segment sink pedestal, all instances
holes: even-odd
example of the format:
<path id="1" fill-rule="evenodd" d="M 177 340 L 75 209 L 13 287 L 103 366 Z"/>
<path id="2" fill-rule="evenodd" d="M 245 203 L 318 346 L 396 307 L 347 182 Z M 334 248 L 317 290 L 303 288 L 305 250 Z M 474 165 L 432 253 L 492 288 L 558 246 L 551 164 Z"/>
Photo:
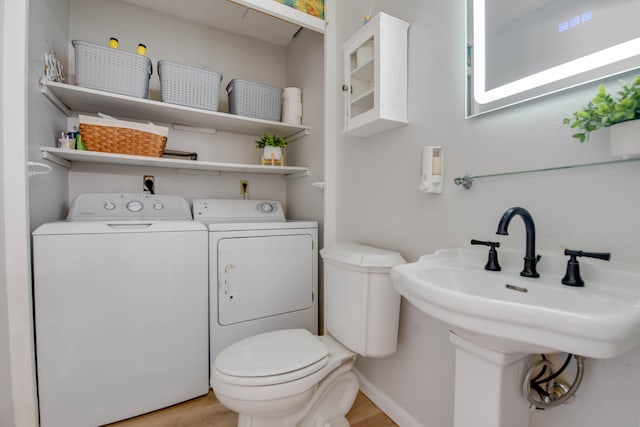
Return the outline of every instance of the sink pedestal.
<path id="1" fill-rule="evenodd" d="M 529 404 L 522 395 L 521 387 L 522 375 L 526 368 L 529 354 L 521 353 L 502 353 L 482 347 L 463 338 L 454 332 L 449 333 L 450 340 L 456 347 L 455 388 L 454 427 L 476 427 L 480 425 L 490 427 L 528 427 Z"/>

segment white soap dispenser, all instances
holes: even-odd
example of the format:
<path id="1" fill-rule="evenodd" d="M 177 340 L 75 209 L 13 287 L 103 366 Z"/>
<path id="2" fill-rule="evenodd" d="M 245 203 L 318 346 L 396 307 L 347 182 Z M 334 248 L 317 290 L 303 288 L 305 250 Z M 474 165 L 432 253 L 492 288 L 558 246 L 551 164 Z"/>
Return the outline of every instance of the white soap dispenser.
<path id="1" fill-rule="evenodd" d="M 422 152 L 422 168 L 421 181 L 419 187 L 420 190 L 426 193 L 442 193 L 443 187 L 443 150 L 442 146 L 424 146 Z"/>

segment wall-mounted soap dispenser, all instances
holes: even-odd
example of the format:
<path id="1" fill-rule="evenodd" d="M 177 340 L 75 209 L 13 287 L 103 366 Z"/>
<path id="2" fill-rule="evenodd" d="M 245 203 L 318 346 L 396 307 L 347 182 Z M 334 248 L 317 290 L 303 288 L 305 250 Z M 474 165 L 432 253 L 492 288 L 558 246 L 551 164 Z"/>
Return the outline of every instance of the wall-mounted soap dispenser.
<path id="1" fill-rule="evenodd" d="M 421 181 L 419 187 L 420 190 L 426 193 L 442 193 L 443 189 L 443 167 L 444 163 L 443 156 L 443 150 L 442 146 L 424 146 L 422 152 L 422 166 Z"/>

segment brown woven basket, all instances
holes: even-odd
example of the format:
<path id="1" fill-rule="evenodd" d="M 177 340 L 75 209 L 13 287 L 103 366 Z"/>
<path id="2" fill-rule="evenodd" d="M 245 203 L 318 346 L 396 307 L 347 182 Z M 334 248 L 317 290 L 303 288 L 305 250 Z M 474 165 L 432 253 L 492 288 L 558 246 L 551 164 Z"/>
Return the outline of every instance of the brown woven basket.
<path id="1" fill-rule="evenodd" d="M 96 125 L 84 123 L 80 123 L 80 131 L 83 142 L 87 150 L 112 153 L 137 155 L 155 157 L 161 157 L 167 142 L 167 138 L 161 135 L 156 134 L 133 129 Z"/>

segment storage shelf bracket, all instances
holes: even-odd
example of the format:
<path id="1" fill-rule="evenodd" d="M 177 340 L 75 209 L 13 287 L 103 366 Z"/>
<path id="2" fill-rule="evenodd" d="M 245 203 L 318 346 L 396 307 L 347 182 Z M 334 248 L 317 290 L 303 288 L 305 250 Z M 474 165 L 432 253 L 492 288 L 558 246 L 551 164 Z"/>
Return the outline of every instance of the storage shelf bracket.
<path id="1" fill-rule="evenodd" d="M 309 134 L 310 132 L 311 131 L 307 128 L 285 138 L 286 140 L 287 138 L 288 142 L 292 142 L 305 136 Z"/>
<path id="2" fill-rule="evenodd" d="M 310 171 L 305 171 L 301 172 L 298 172 L 286 175 L 285 174 L 285 179 L 288 180 L 301 178 L 306 177 L 310 175 Z"/>
<path id="3" fill-rule="evenodd" d="M 45 151 L 41 151 L 41 157 L 54 163 L 66 168 L 70 168 L 72 164 L 72 162 L 61 158 L 58 156 L 52 153 Z"/>
<path id="4" fill-rule="evenodd" d="M 217 129 L 201 127 L 191 126 L 189 125 L 173 124 L 172 127 L 175 130 L 181 131 L 185 131 L 197 133 L 209 134 L 213 135 L 217 134 Z"/>
<path id="5" fill-rule="evenodd" d="M 202 170 L 188 169 L 176 168 L 176 173 L 180 175 L 200 175 L 213 176 L 217 176 L 221 175 L 221 171 Z"/>
<path id="6" fill-rule="evenodd" d="M 72 116 L 72 112 L 48 87 L 45 83 L 43 78 L 41 78 L 40 81 L 41 90 L 42 94 L 54 104 L 65 116 L 70 117 Z"/>

